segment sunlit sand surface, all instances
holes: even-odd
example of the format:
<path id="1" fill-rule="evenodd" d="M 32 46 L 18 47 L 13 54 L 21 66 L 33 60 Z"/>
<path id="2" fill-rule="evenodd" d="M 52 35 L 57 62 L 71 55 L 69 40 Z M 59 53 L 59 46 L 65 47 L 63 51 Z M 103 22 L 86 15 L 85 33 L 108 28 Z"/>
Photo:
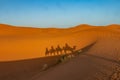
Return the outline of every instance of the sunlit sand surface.
<path id="1" fill-rule="evenodd" d="M 0 50 L 0 80 L 119 80 L 120 78 L 120 30 L 120 26 L 118 25 L 98 26 L 94 26 L 86 25 L 86 24 L 73 27 L 69 28 L 59 28 L 61 29 L 55 28 L 34 28 L 20 27 L 1 24 L 0 27 L 0 45 L 1 43 Z M 45 55 L 46 48 L 51 49 L 52 45 L 55 48 L 59 45 L 61 48 L 65 46 L 66 42 L 70 47 L 76 46 L 76 50 L 82 50 L 80 54 L 69 60 L 64 62 L 57 65 L 57 61 L 60 57 L 55 52 L 55 57 L 54 55 L 50 55 L 46 56 Z M 46 63 L 49 67 L 49 69 L 42 71 L 43 67 Z M 88 46 L 92 44 L 94 45 L 90 46 Z M 61 53 L 64 54 L 64 52 Z"/>

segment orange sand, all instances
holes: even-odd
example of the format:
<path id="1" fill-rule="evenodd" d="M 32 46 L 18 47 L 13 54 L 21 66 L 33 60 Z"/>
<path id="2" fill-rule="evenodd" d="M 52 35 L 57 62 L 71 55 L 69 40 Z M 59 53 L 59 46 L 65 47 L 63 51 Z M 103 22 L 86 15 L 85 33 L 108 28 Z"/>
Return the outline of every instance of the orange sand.
<path id="1" fill-rule="evenodd" d="M 118 41 L 120 38 L 120 30 L 119 25 L 110 25 L 107 27 L 99 27 L 87 25 L 80 25 L 75 27 L 63 29 L 51 28 L 32 28 L 12 26 L 3 24 L 0 24 L 0 45 L 1 43 L 0 50 L 0 61 L 10 61 L 15 60 L 28 59 L 33 58 L 44 57 L 45 52 L 45 48 L 49 48 L 49 50 L 51 46 L 55 47 L 58 45 L 60 45 L 60 47 L 63 47 L 65 44 L 66 43 L 70 45 L 71 46 L 77 46 L 77 49 L 80 49 L 92 43 L 97 41 L 104 40 L 104 38 L 112 39 L 116 39 L 116 36 Z M 98 54 L 100 54 L 99 52 Z"/>

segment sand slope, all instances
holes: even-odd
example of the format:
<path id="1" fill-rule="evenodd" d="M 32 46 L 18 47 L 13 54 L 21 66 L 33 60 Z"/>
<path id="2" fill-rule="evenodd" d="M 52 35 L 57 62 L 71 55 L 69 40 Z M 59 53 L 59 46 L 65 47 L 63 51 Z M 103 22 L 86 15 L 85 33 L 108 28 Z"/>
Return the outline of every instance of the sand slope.
<path id="1" fill-rule="evenodd" d="M 46 48 L 51 49 L 51 47 L 52 45 L 55 49 L 58 45 L 62 48 L 65 44 L 66 43 L 70 45 L 71 46 L 76 46 L 78 50 L 98 40 L 103 39 L 107 37 L 111 39 L 116 38 L 116 37 L 119 38 L 120 34 L 118 26 L 118 24 L 116 28 L 116 25 L 112 25 L 112 27 L 108 26 L 109 27 L 98 27 L 87 25 L 80 25 L 75 27 L 63 29 L 51 28 L 45 28 L 47 29 L 41 28 L 27 28 L 12 26 L 7 25 L 3 24 L 1 24 L 0 27 L 0 45 L 1 43 L 0 49 L 0 53 L 4 53 L 2 54 L 0 54 L 0 61 L 18 60 L 34 58 L 44 57 L 45 55 L 45 50 Z"/>
<path id="2" fill-rule="evenodd" d="M 0 42 L 1 46 L 0 49 L 0 53 L 5 53 L 0 55 L 0 61 L 18 60 L 25 59 L 34 58 L 43 57 L 45 53 L 45 49 L 48 48 L 50 49 L 52 45 L 55 49 L 56 48 L 58 44 L 61 48 L 67 43 L 71 46 L 77 46 L 77 49 L 81 49 L 80 48 L 85 46 L 95 41 L 95 39 L 91 32 L 90 32 L 86 34 L 85 32 L 79 33 L 83 30 L 81 29 L 76 29 L 80 27 L 78 27 L 66 29 L 60 29 L 52 28 L 44 29 L 30 28 L 14 27 L 14 26 L 12 27 L 7 25 L 3 26 L 2 24 L 2 29 L 0 29 Z M 89 37 L 88 35 L 89 33 Z M 79 45 L 80 44 L 82 45 Z M 15 56 L 12 56 L 13 55 Z"/>
<path id="3" fill-rule="evenodd" d="M 120 34 L 119 25 L 111 25 L 102 27 L 98 27 L 86 25 L 81 25 L 74 27 L 66 29 L 60 29 L 52 28 L 46 29 L 30 28 L 16 27 L 2 24 L 1 26 L 0 24 L 0 45 L 1 43 L 0 50 L 0 62 L 1 60 L 0 67 L 0 80 L 113 80 L 120 79 L 120 75 L 119 77 L 120 71 L 119 72 L 120 65 L 119 61 L 120 55 Z M 71 46 L 77 46 L 77 50 L 78 49 L 86 48 L 85 47 L 95 42 L 95 44 L 94 45 L 89 47 L 89 50 L 83 52 L 83 53 L 67 62 L 57 65 L 45 71 L 41 72 L 41 66 L 44 64 L 54 64 L 56 61 L 56 57 L 52 58 L 41 59 L 33 60 L 35 59 L 28 60 L 31 58 L 45 57 L 44 56 L 45 49 L 46 47 L 50 48 L 52 44 L 55 48 L 57 45 L 64 46 L 66 42 L 67 43 Z M 19 61 L 23 59 L 27 59 L 27 61 Z M 20 60 L 16 62 L 13 61 L 12 63 L 11 60 Z M 7 62 L 1 62 L 3 61 L 9 61 L 11 62 Z"/>

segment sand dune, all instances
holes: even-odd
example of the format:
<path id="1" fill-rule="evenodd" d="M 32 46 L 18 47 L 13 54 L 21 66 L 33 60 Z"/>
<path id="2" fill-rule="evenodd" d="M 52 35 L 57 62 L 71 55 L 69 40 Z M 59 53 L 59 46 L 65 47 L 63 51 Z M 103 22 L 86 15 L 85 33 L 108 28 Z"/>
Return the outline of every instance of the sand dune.
<path id="1" fill-rule="evenodd" d="M 70 45 L 71 46 L 77 46 L 77 49 L 80 49 L 96 41 L 104 38 L 109 37 L 112 39 L 120 36 L 119 28 L 117 27 L 120 25 L 113 25 L 106 27 L 98 27 L 87 25 L 80 25 L 75 27 L 69 28 L 60 29 L 54 28 L 45 28 L 47 29 L 41 28 L 26 28 L 1 24 L 0 27 L 0 45 L 1 43 L 0 49 L 0 53 L 4 53 L 5 54 L 0 54 L 0 61 L 7 61 L 27 59 L 34 58 L 44 57 L 46 47 L 47 48 L 51 49 L 51 46 L 55 47 L 58 45 L 61 47 L 63 47 L 65 44 L 66 43 Z"/>
<path id="2" fill-rule="evenodd" d="M 120 79 L 119 72 L 120 64 L 118 60 L 110 59 L 112 58 L 108 57 L 109 55 L 110 54 L 106 54 L 108 55 L 107 57 L 102 54 L 91 54 L 91 51 L 95 49 L 97 44 L 99 44 L 96 42 L 90 46 L 83 48 L 81 54 L 75 57 L 70 60 L 64 62 L 60 64 L 56 65 L 57 61 L 60 57 L 60 56 L 49 57 L 36 59 L 26 60 L 19 61 L 1 62 L 0 65 L 0 79 L 3 80 L 62 80 L 96 80 L 100 79 L 101 80 L 113 80 L 117 78 L 113 75 L 115 74 L 117 76 L 118 80 Z M 42 68 L 44 64 L 49 64 L 47 65 L 51 68 L 46 69 L 48 70 L 43 71 Z"/>
<path id="3" fill-rule="evenodd" d="M 58 29 L 56 28 L 45 28 L 47 29 L 41 28 L 28 28 L 13 26 L 2 24 L 0 26 L 0 45 L 1 43 L 0 50 L 0 80 L 114 80 L 114 74 L 118 76 L 119 72 L 117 68 L 119 68 L 120 54 L 120 30 L 119 25 L 100 26 L 81 25 L 69 28 Z M 44 64 L 54 65 L 59 57 L 59 56 L 52 57 L 48 57 L 44 58 L 45 56 L 45 48 L 49 48 L 50 49 L 52 45 L 55 48 L 58 44 L 61 48 L 62 47 L 67 43 L 71 46 L 76 46 L 76 50 L 83 49 L 84 47 L 85 51 L 81 52 L 84 53 L 74 58 L 67 62 L 63 63 L 60 64 L 45 71 L 41 72 L 41 69 Z M 91 44 L 92 44 L 95 43 L 92 47 L 91 45 L 87 51 L 86 47 Z M 38 59 L 32 59 L 34 58 L 40 58 Z"/>

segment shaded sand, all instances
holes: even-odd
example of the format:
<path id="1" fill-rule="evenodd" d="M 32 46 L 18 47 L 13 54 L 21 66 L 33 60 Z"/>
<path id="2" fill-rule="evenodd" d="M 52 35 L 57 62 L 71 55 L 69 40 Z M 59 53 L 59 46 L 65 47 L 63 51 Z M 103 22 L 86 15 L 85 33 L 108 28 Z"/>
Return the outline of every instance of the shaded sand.
<path id="1" fill-rule="evenodd" d="M 17 61 L 4 62 L 0 62 L 0 80 L 30 80 L 28 79 L 35 75 L 41 72 L 42 70 L 43 72 L 43 68 L 46 63 L 48 66 L 48 68 L 56 65 L 56 63 L 58 60 L 59 56 L 55 56 L 53 57 L 49 57 L 34 59 L 27 60 Z"/>
<path id="2" fill-rule="evenodd" d="M 0 80 L 116 80 L 116 74 L 118 79 L 119 80 L 120 78 L 120 63 L 114 60 L 105 58 L 103 57 L 96 56 L 86 53 L 85 53 L 71 59 L 70 61 L 64 62 L 55 66 L 52 67 L 44 71 L 41 71 L 42 67 L 41 69 L 41 59 L 35 60 L 23 61 L 19 62 L 15 62 L 11 63 L 10 61 L 9 66 L 7 62 L 7 66 L 5 65 L 6 63 L 0 65 L 0 66 L 4 66 L 4 68 L 0 68 L 3 70 L 0 73 Z M 56 61 L 50 61 L 51 59 L 49 58 L 48 57 L 49 61 L 48 62 L 44 61 L 42 63 L 46 63 L 48 64 L 52 63 L 52 64 Z M 54 60 L 56 60 L 57 59 L 52 59 Z"/>
<path id="3" fill-rule="evenodd" d="M 69 62 L 62 64 L 58 66 L 53 69 L 46 71 L 47 72 L 41 75 L 42 74 L 38 74 L 30 79 L 31 80 L 112 80 L 111 77 L 111 76 L 114 72 L 116 67 L 120 66 L 119 65 L 118 63 L 111 60 L 107 60 L 103 58 L 95 56 L 87 55 L 82 55 L 78 56 L 78 57 L 74 59 Z M 119 78 L 118 80 L 120 79 L 120 75 L 119 74 Z M 113 80 L 115 80 L 114 78 Z"/>

